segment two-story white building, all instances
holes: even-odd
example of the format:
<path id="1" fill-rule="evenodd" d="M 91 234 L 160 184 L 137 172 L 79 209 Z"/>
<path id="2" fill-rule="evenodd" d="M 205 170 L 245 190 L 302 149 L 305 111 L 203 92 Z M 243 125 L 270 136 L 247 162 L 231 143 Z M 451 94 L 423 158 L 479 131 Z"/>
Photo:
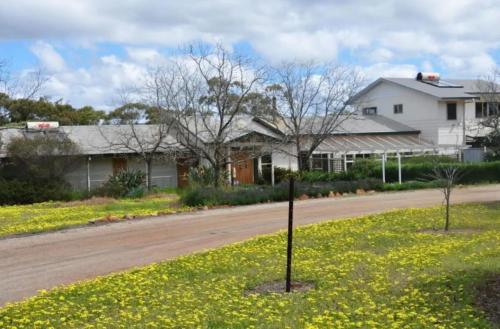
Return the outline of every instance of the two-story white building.
<path id="1" fill-rule="evenodd" d="M 421 131 L 421 137 L 432 142 L 441 149 L 443 153 L 456 152 L 460 154 L 459 150 L 466 149 L 475 144 L 478 137 L 484 136 L 485 131 L 478 126 L 478 121 L 498 110 L 498 104 L 487 104 L 481 99 L 480 81 L 472 79 L 453 79 L 441 80 L 438 73 L 419 73 L 416 78 L 380 78 L 369 85 L 352 98 L 351 102 L 357 104 L 364 115 L 382 115 Z"/>

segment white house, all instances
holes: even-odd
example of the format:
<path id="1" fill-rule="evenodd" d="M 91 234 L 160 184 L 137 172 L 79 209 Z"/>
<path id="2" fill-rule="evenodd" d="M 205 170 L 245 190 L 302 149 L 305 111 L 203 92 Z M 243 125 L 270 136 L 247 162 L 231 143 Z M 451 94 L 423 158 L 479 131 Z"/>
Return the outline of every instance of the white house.
<path id="1" fill-rule="evenodd" d="M 481 97 L 480 83 L 485 82 L 472 79 L 451 79 L 441 80 L 438 73 L 419 73 L 416 78 L 380 78 L 369 85 L 352 98 L 351 102 L 357 104 L 364 115 L 382 115 L 421 131 L 421 137 L 430 141 L 440 147 L 442 153 L 447 153 L 461 149 L 465 149 L 474 144 L 478 137 L 484 136 L 485 131 L 479 128 L 478 121 L 497 110 L 499 104 L 485 104 Z"/>

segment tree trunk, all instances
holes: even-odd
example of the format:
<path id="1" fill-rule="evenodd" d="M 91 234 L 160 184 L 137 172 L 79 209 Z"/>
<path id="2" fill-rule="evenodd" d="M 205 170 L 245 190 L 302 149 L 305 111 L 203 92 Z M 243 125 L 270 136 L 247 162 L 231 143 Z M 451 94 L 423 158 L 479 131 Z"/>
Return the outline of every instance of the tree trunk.
<path id="1" fill-rule="evenodd" d="M 221 170 L 219 165 L 218 164 L 214 166 L 214 187 L 217 188 L 218 188 L 220 184 L 219 179 Z"/>
<path id="2" fill-rule="evenodd" d="M 147 173 L 146 177 L 147 181 L 147 190 L 150 191 L 151 191 L 152 187 L 152 159 L 148 159 L 147 161 L 146 159 Z"/>
<path id="3" fill-rule="evenodd" d="M 447 231 L 449 230 L 449 222 L 450 202 L 450 198 L 448 195 L 446 198 L 446 211 L 445 226 L 444 230 Z"/>

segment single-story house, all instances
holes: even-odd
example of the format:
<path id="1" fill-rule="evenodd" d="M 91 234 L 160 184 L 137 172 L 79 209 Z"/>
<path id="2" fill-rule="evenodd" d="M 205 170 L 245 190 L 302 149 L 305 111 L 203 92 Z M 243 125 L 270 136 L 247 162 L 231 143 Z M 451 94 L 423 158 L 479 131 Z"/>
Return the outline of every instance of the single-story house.
<path id="1" fill-rule="evenodd" d="M 6 146 L 13 136 L 33 136 L 37 134 L 64 134 L 78 145 L 81 155 L 81 162 L 76 169 L 66 174 L 67 180 L 77 189 L 93 189 L 107 180 L 110 175 L 124 169 L 140 169 L 146 172 L 147 168 L 144 161 L 139 154 L 131 136 L 138 135 L 147 144 L 156 140 L 155 135 L 160 127 L 156 125 L 134 125 L 68 126 L 49 125 L 45 124 L 40 127 L 14 128 L 0 129 L 0 137 L 3 145 L 0 149 L 0 159 L 7 157 Z M 380 115 L 371 116 L 353 116 L 343 121 L 336 131 L 319 146 L 309 160 L 313 170 L 338 171 L 347 170 L 356 158 L 376 157 L 381 158 L 391 155 L 406 155 L 436 152 L 438 146 L 422 138 L 419 130 Z M 280 128 L 264 120 L 243 114 L 235 120 L 234 126 L 226 140 L 230 156 L 227 169 L 231 174 L 232 181 L 237 184 L 256 183 L 260 178 L 274 184 L 274 168 L 297 169 L 297 157 L 293 143 L 282 143 L 283 132 Z M 187 186 L 187 173 L 190 167 L 203 162 L 199 159 L 193 159 L 176 139 L 175 133 L 169 132 L 157 149 L 158 155 L 151 167 L 153 185 L 161 187 Z M 209 145 L 209 137 L 199 133 L 196 136 Z"/>

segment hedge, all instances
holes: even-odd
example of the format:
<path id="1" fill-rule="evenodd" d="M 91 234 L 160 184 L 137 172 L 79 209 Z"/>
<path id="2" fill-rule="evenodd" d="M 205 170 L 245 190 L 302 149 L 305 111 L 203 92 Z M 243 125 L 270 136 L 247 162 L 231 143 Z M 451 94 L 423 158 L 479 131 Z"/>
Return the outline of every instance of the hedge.
<path id="1" fill-rule="evenodd" d="M 360 161 L 353 166 L 347 173 L 336 173 L 314 172 L 304 173 L 302 179 L 309 182 L 326 182 L 340 180 L 356 180 L 364 178 L 381 178 L 382 174 L 381 164 L 373 161 Z M 500 161 L 494 162 L 468 163 L 454 163 L 453 165 L 458 167 L 463 171 L 463 175 L 459 182 L 463 184 L 469 184 L 493 182 L 500 182 Z M 410 163 L 402 165 L 402 177 L 403 181 L 418 181 L 429 180 L 435 165 L 428 163 Z M 386 182 L 398 182 L 398 168 L 397 163 L 391 162 L 387 162 L 386 169 Z M 448 166 L 451 164 L 442 163 L 438 166 Z"/>
<path id="2" fill-rule="evenodd" d="M 288 200 L 289 187 L 287 182 L 283 182 L 273 186 L 249 186 L 229 188 L 199 187 L 188 188 L 181 196 L 181 201 L 188 206 L 238 205 L 243 205 Z M 319 195 L 326 196 L 331 192 L 346 193 L 351 193 L 355 192 L 359 189 L 368 190 L 381 190 L 383 187 L 382 180 L 369 178 L 360 180 L 352 181 L 318 182 L 314 183 L 300 181 L 296 182 L 295 197 L 306 195 L 310 197 L 315 197 Z"/>

